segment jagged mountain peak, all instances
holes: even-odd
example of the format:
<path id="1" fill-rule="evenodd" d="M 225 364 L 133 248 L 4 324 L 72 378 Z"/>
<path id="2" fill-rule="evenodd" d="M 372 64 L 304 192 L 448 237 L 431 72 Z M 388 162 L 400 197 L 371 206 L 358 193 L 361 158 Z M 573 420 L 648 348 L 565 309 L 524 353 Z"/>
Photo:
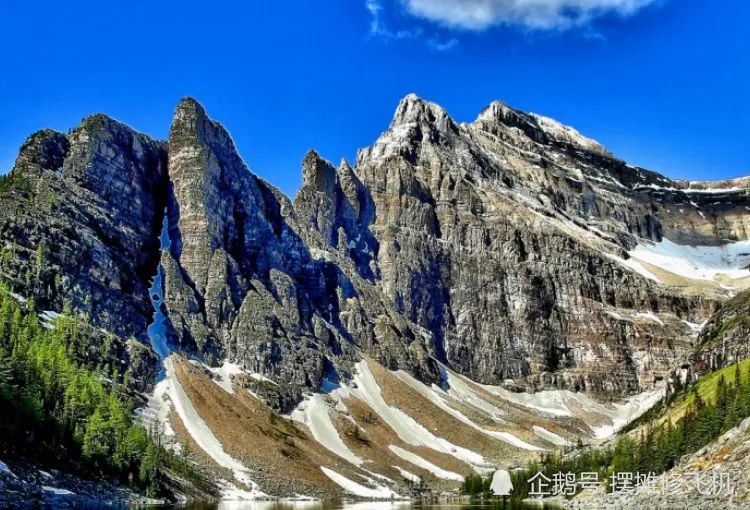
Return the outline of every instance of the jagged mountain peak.
<path id="1" fill-rule="evenodd" d="M 302 162 L 302 186 L 312 186 L 320 191 L 329 190 L 336 178 L 336 170 L 330 162 L 324 159 L 314 150 L 309 150 Z"/>
<path id="2" fill-rule="evenodd" d="M 197 128 L 204 122 L 209 121 L 205 108 L 196 100 L 191 97 L 186 97 L 181 99 L 177 105 L 174 113 L 173 120 L 169 135 L 171 140 L 177 132 L 188 128 L 190 132 L 195 133 Z"/>
<path id="3" fill-rule="evenodd" d="M 341 173 L 341 171 L 345 171 L 347 172 L 352 170 L 352 168 L 347 158 L 343 157 L 340 162 L 338 169 Z"/>
<path id="4" fill-rule="evenodd" d="M 391 124 L 391 129 L 407 124 L 424 124 L 422 123 L 443 125 L 448 124 L 455 126 L 455 122 L 450 117 L 446 110 L 441 106 L 435 103 L 421 98 L 414 94 L 410 94 L 400 101 Z"/>
<path id="5" fill-rule="evenodd" d="M 235 144 L 228 131 L 221 123 L 210 118 L 206 110 L 200 102 L 191 97 L 183 97 L 176 107 L 169 135 L 170 144 L 180 139 L 185 140 L 196 137 L 202 144 L 225 147 L 228 154 L 236 152 Z"/>
<path id="6" fill-rule="evenodd" d="M 205 109 L 201 103 L 195 98 L 190 96 L 187 96 L 180 99 L 176 108 L 177 111 L 193 112 L 201 112 L 205 115 Z"/>

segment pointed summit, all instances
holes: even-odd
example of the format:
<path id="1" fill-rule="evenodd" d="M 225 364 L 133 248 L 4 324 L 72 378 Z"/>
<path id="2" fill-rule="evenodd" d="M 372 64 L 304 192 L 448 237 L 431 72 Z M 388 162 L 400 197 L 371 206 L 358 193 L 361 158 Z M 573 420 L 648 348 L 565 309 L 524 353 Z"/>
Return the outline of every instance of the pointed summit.
<path id="1" fill-rule="evenodd" d="M 339 172 L 347 171 L 346 172 L 352 171 L 352 168 L 347 158 L 343 157 L 340 162 L 339 169 L 338 167 Z"/>
<path id="2" fill-rule="evenodd" d="M 169 136 L 170 142 L 174 142 L 178 140 L 193 137 L 201 137 L 204 132 L 204 124 L 209 120 L 203 106 L 195 99 L 191 97 L 185 97 L 180 100 L 175 110 L 172 125 L 170 129 Z"/>
<path id="3" fill-rule="evenodd" d="M 324 159 L 314 150 L 309 150 L 302 162 L 302 186 L 310 186 L 314 188 L 318 191 L 329 191 L 336 185 L 336 170 L 331 163 Z"/>
<path id="4" fill-rule="evenodd" d="M 435 103 L 423 99 L 414 94 L 410 94 L 401 100 L 397 108 L 391 125 L 391 129 L 397 126 L 407 124 L 435 124 L 444 128 L 450 126 L 455 127 L 455 123 L 450 117 L 445 109 Z"/>

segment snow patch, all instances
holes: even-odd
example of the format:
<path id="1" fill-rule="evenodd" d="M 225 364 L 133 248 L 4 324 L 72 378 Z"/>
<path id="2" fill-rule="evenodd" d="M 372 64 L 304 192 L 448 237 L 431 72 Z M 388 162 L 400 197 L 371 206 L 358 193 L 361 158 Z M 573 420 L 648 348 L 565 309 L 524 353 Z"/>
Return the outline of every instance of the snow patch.
<path id="1" fill-rule="evenodd" d="M 657 282 L 661 283 L 661 280 L 656 276 L 645 268 L 642 264 L 633 258 L 628 259 L 626 260 L 622 258 L 612 254 L 605 253 L 604 255 L 612 260 L 613 260 L 639 274 L 647 278 Z"/>
<path id="2" fill-rule="evenodd" d="M 42 488 L 45 492 L 49 492 L 59 496 L 67 496 L 74 495 L 76 494 L 68 490 L 47 486 L 43 486 Z"/>
<path id="3" fill-rule="evenodd" d="M 652 312 L 650 311 L 648 312 L 639 312 L 634 314 L 634 317 L 646 319 L 659 324 L 663 326 L 664 322 L 657 316 Z"/>
<path id="4" fill-rule="evenodd" d="M 441 376 L 447 386 L 446 391 L 450 396 L 459 401 L 470 405 L 484 412 L 500 423 L 505 422 L 502 418 L 505 414 L 505 412 L 485 400 L 475 392 L 473 388 L 461 378 L 451 371 L 441 367 Z"/>
<path id="5" fill-rule="evenodd" d="M 221 367 L 215 368 L 207 367 L 211 372 L 216 375 L 218 379 L 213 381 L 217 384 L 229 394 L 234 394 L 234 389 L 232 385 L 231 378 L 232 375 L 237 375 L 245 373 L 242 368 L 238 365 L 225 360 Z"/>
<path id="6" fill-rule="evenodd" d="M 568 390 L 547 390 L 536 393 L 513 393 L 502 387 L 498 386 L 481 385 L 488 391 L 521 406 L 555 417 L 574 417 L 571 407 L 581 407 L 588 413 L 610 420 L 612 425 L 596 426 L 589 425 L 594 436 L 598 439 L 605 439 L 612 436 L 628 424 L 639 417 L 659 401 L 665 394 L 666 386 L 662 384 L 656 389 L 633 396 L 620 403 L 615 403 L 608 406 L 599 403 L 585 394 L 572 392 Z"/>
<path id="7" fill-rule="evenodd" d="M 514 393 L 500 386 L 480 385 L 487 391 L 513 403 L 552 417 L 572 417 L 573 413 L 568 408 L 565 404 L 566 397 L 568 396 L 566 390 L 548 390 L 535 393 Z"/>
<path id="8" fill-rule="evenodd" d="M 164 359 L 166 378 L 170 381 L 169 388 L 169 397 L 185 427 L 198 446 L 202 449 L 219 465 L 232 471 L 236 479 L 251 488 L 251 492 L 242 491 L 256 498 L 266 496 L 260 490 L 257 484 L 250 479 L 247 468 L 228 454 L 206 423 L 200 416 L 182 387 L 175 373 L 172 358 Z M 236 496 L 233 492 L 236 488 L 224 492 L 224 497 L 230 499 Z"/>
<path id="9" fill-rule="evenodd" d="M 8 295 L 13 298 L 18 302 L 23 304 L 27 302 L 27 299 L 23 296 L 19 294 L 11 292 L 9 292 Z"/>
<path id="10" fill-rule="evenodd" d="M 750 276 L 750 272 L 746 268 L 750 262 L 750 241 L 744 241 L 718 246 L 689 246 L 679 245 L 665 238 L 659 243 L 644 241 L 629 253 L 632 258 L 652 265 L 674 274 L 692 279 L 713 281 L 717 275 L 723 275 L 731 279 L 737 279 Z"/>
<path id="11" fill-rule="evenodd" d="M 534 425 L 533 428 L 534 433 L 539 437 L 553 444 L 560 446 L 567 446 L 571 445 L 571 442 L 559 435 L 547 430 L 542 427 Z"/>
<path id="12" fill-rule="evenodd" d="M 166 377 L 157 383 L 152 394 L 148 395 L 148 399 L 146 407 L 140 410 L 138 414 L 144 427 L 149 430 L 155 427 L 168 441 L 176 436 L 169 420 L 169 416 L 172 409 L 172 403 L 169 396 L 171 391 L 172 380 Z"/>
<path id="13" fill-rule="evenodd" d="M 406 372 L 399 371 L 395 374 L 409 386 L 423 395 L 436 405 L 462 422 L 487 435 L 523 449 L 531 451 L 543 451 L 543 449 L 525 442 L 508 432 L 499 432 L 482 428 L 458 410 L 450 406 L 447 400 L 449 394 L 444 390 L 434 385 L 430 388 L 425 385 Z M 452 382 L 457 389 L 456 394 L 462 400 L 490 410 L 492 414 L 501 414 L 500 410 L 488 403 L 481 400 L 471 389 L 468 385 L 456 377 L 449 375 L 448 370 L 442 369 L 444 379 L 448 385 Z"/>
<path id="14" fill-rule="evenodd" d="M 463 481 L 464 477 L 457 473 L 445 470 L 435 465 L 423 458 L 404 449 L 394 445 L 390 445 L 389 448 L 392 452 L 402 459 L 426 470 L 430 472 L 439 478 L 448 480 Z"/>
<path id="15" fill-rule="evenodd" d="M 291 418 L 304 424 L 309 428 L 312 433 L 315 440 L 340 457 L 357 466 L 361 466 L 365 461 L 353 453 L 343 441 L 339 435 L 330 417 L 329 408 L 321 394 L 315 394 L 308 399 L 302 402 L 292 413 Z"/>
<path id="16" fill-rule="evenodd" d="M 661 387 L 649 392 L 645 392 L 631 397 L 623 404 L 613 404 L 614 410 L 601 406 L 612 420 L 613 424 L 609 426 L 591 427 L 592 431 L 597 439 L 606 439 L 614 435 L 627 425 L 638 418 L 660 401 L 666 395 L 666 386 L 661 384 Z"/>
<path id="17" fill-rule="evenodd" d="M 417 483 L 421 480 L 419 476 L 413 473 L 398 466 L 393 465 L 392 467 L 397 470 L 398 470 L 401 475 L 406 479 L 412 482 Z"/>
<path id="18" fill-rule="evenodd" d="M 708 319 L 706 319 L 703 323 L 697 324 L 699 323 L 692 323 L 685 320 L 681 321 L 688 326 L 693 332 L 697 334 L 701 331 L 708 321 Z"/>
<path id="19" fill-rule="evenodd" d="M 425 446 L 439 452 L 448 454 L 471 465 L 485 465 L 485 460 L 481 455 L 465 448 L 455 445 L 444 439 L 437 437 L 411 417 L 399 409 L 386 403 L 383 397 L 379 386 L 366 361 L 362 360 L 356 366 L 356 374 L 352 380 L 357 387 L 339 391 L 347 391 L 367 404 L 394 430 L 401 440 L 413 446 Z"/>
<path id="20" fill-rule="evenodd" d="M 399 498 L 400 496 L 389 488 L 384 486 L 380 486 L 374 489 L 366 487 L 349 479 L 327 467 L 321 466 L 323 473 L 341 487 L 348 492 L 361 497 L 376 499 L 388 499 Z"/>
<path id="21" fill-rule="evenodd" d="M 533 113 L 529 114 L 534 118 L 542 129 L 556 140 L 574 143 L 582 147 L 599 151 L 605 150 L 598 142 L 582 135 L 576 130 L 553 119 Z"/>

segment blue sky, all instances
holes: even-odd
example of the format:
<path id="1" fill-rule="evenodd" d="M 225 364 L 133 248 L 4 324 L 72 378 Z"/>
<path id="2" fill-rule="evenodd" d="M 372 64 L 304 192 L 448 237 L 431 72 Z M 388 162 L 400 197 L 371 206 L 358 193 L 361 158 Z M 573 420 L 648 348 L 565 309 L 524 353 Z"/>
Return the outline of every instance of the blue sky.
<path id="1" fill-rule="evenodd" d="M 65 131 L 89 113 L 104 112 L 154 137 L 166 138 L 174 107 L 181 96 L 192 95 L 229 129 L 249 167 L 291 196 L 300 184 L 300 161 L 310 147 L 335 162 L 370 144 L 386 129 L 400 98 L 412 92 L 443 105 L 457 121 L 471 121 L 493 99 L 555 118 L 596 139 L 625 160 L 677 178 L 714 179 L 750 174 L 750 40 L 746 28 L 750 7 L 745 0 L 390 0 L 163 1 L 123 0 L 67 2 L 4 0 L 0 10 L 0 172 L 9 170 L 22 142 L 31 133 L 46 126 Z"/>

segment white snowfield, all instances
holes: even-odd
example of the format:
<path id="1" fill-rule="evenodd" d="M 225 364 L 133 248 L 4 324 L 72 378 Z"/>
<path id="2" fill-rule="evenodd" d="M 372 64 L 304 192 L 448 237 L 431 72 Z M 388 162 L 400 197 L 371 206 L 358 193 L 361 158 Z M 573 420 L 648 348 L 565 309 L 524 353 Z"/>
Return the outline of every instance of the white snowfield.
<path id="1" fill-rule="evenodd" d="M 540 426 L 535 425 L 532 427 L 535 434 L 539 437 L 549 442 L 558 446 L 568 446 L 572 444 L 571 442 L 561 436 L 550 431 Z"/>
<path id="2" fill-rule="evenodd" d="M 750 262 L 750 241 L 744 241 L 732 243 L 721 246 L 686 246 L 677 244 L 665 238 L 659 244 L 648 241 L 643 241 L 633 250 L 629 252 L 630 256 L 637 261 L 650 264 L 671 273 L 690 279 L 714 281 L 717 276 L 724 276 L 732 280 L 750 276 L 750 270 L 746 269 Z"/>
<path id="3" fill-rule="evenodd" d="M 224 449 L 221 443 L 195 409 L 191 401 L 182 387 L 176 375 L 171 357 L 164 360 L 164 365 L 166 372 L 166 378 L 169 382 L 168 390 L 170 399 L 177 413 L 186 429 L 199 447 L 203 450 L 220 466 L 231 470 L 236 479 L 249 487 L 251 491 L 242 491 L 233 486 L 224 491 L 223 497 L 227 499 L 239 499 L 240 493 L 249 499 L 253 497 L 257 498 L 266 496 L 250 478 L 248 470 L 244 465 L 229 455 Z"/>
<path id="4" fill-rule="evenodd" d="M 292 414 L 291 418 L 304 424 L 309 428 L 315 440 L 332 452 L 353 464 L 360 467 L 365 461 L 351 451 L 341 438 L 330 417 L 329 408 L 321 394 L 314 394 L 303 402 Z"/>
<path id="5" fill-rule="evenodd" d="M 156 384 L 153 394 L 148 396 L 148 402 L 146 407 L 140 411 L 140 418 L 145 427 L 149 430 L 155 427 L 168 440 L 176 436 L 169 420 L 169 415 L 172 409 L 172 403 L 169 397 L 171 390 L 172 380 L 166 376 Z"/>
<path id="6" fill-rule="evenodd" d="M 245 373 L 239 365 L 225 360 L 221 367 L 215 368 L 208 367 L 210 371 L 216 375 L 218 380 L 213 380 L 229 394 L 234 394 L 234 389 L 232 385 L 231 378 L 232 375 L 237 375 Z"/>
<path id="7" fill-rule="evenodd" d="M 457 473 L 445 470 L 421 457 L 395 445 L 390 445 L 389 448 L 392 452 L 404 460 L 416 466 L 424 469 L 430 472 L 439 478 L 448 480 L 463 481 L 464 477 Z"/>
<path id="8" fill-rule="evenodd" d="M 387 425 L 393 429 L 402 441 L 414 446 L 425 446 L 439 452 L 448 454 L 471 465 L 483 466 L 487 463 L 481 455 L 468 449 L 456 445 L 442 438 L 438 437 L 401 410 L 386 403 L 382 396 L 381 390 L 366 361 L 362 360 L 356 366 L 356 374 L 353 378 L 354 387 L 338 390 L 334 392 L 347 392 L 361 400 L 374 410 L 377 415 L 384 420 Z"/>
<path id="9" fill-rule="evenodd" d="M 398 466 L 393 465 L 392 467 L 397 470 L 398 470 L 401 475 L 406 479 L 412 482 L 417 483 L 420 481 L 420 477 L 417 475 L 409 471 Z"/>
<path id="10" fill-rule="evenodd" d="M 572 392 L 568 390 L 547 390 L 536 393 L 513 393 L 502 387 L 498 386 L 482 385 L 484 389 L 513 403 L 554 417 L 572 417 L 576 414 L 570 409 L 579 407 L 592 414 L 598 415 L 598 419 L 612 421 L 611 425 L 589 425 L 595 438 L 602 440 L 611 437 L 628 424 L 639 417 L 654 405 L 665 395 L 666 386 L 662 384 L 653 390 L 630 397 L 621 403 L 615 403 L 608 405 L 601 404 L 585 394 Z"/>
<path id="11" fill-rule="evenodd" d="M 270 382 L 275 385 L 278 384 L 261 374 L 249 372 L 250 371 L 245 370 L 235 363 L 233 363 L 225 359 L 221 367 L 215 368 L 210 367 L 204 364 L 199 364 L 207 369 L 218 377 L 213 381 L 228 393 L 231 394 L 235 393 L 232 383 L 232 376 L 237 375 L 246 375 L 258 381 Z"/>
<path id="12" fill-rule="evenodd" d="M 503 414 L 499 409 L 478 397 L 469 386 L 444 368 L 443 375 L 445 382 L 449 387 L 447 391 L 435 385 L 428 387 L 404 371 L 399 371 L 395 374 L 409 386 L 423 395 L 442 409 L 464 423 L 488 436 L 495 438 L 522 449 L 532 451 L 543 451 L 544 449 L 528 443 L 508 432 L 502 432 L 484 429 L 448 403 L 452 392 L 457 400 L 469 403 L 481 410 L 489 410 L 492 416 Z"/>
<path id="13" fill-rule="evenodd" d="M 396 499 L 401 497 L 388 487 L 382 486 L 373 489 L 364 486 L 356 482 L 349 479 L 327 467 L 321 466 L 322 472 L 346 491 L 361 497 L 376 499 Z"/>

